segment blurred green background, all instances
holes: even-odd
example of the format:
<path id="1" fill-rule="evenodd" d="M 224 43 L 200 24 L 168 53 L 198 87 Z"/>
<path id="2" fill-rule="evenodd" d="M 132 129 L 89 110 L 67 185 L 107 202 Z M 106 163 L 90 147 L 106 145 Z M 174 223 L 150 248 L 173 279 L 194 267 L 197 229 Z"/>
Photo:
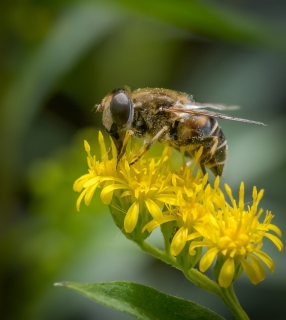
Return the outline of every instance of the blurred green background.
<path id="1" fill-rule="evenodd" d="M 217 298 L 200 290 L 190 283 L 178 272 L 144 254 L 134 245 L 125 240 L 113 224 L 107 209 L 95 195 L 89 208 L 83 205 L 80 214 L 74 209 L 77 196 L 72 190 L 73 181 L 87 171 L 83 140 L 87 139 L 91 145 L 93 153 L 97 153 L 97 131 L 103 129 L 100 115 L 94 113 L 93 106 L 114 88 L 129 84 L 133 90 L 140 87 L 163 87 L 192 93 L 197 101 L 239 105 L 243 107 L 231 115 L 268 123 L 267 127 L 224 121 L 219 121 L 229 142 L 229 158 L 222 181 L 229 183 L 236 194 L 241 180 L 246 183 L 247 199 L 251 201 L 251 192 L 253 185 L 266 190 L 261 206 L 275 213 L 274 223 L 285 231 L 286 125 L 286 19 L 286 2 L 282 0 L 271 1 L 255 0 L 196 1 L 172 0 L 119 1 L 16 0 L 1 2 L 0 37 L 0 86 L 1 196 L 0 245 L 1 319 L 57 319 L 61 320 L 92 319 L 131 319 L 131 317 L 96 304 L 66 289 L 53 287 L 54 282 L 65 280 L 83 282 L 122 280 L 134 281 L 153 286 L 162 291 L 195 301 L 231 319 L 231 314 Z M 244 275 L 234 284 L 239 299 L 251 319 L 285 319 L 286 267 L 285 254 L 279 254 L 273 244 L 265 242 L 265 250 L 275 261 L 276 271 L 255 287 Z M 159 234 L 155 234 L 152 241 L 159 241 Z"/>

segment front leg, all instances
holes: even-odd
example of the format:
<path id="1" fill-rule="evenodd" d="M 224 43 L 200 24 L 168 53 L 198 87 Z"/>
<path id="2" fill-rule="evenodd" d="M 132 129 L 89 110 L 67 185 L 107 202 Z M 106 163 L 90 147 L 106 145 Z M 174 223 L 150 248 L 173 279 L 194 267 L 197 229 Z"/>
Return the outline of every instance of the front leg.
<path id="1" fill-rule="evenodd" d="M 131 166 L 131 165 L 135 164 L 138 160 L 142 158 L 142 157 L 151 147 L 165 132 L 169 130 L 169 128 L 168 126 L 164 126 L 152 139 L 151 141 L 144 144 L 140 150 L 138 154 L 131 162 L 129 165 Z"/>
<path id="2" fill-rule="evenodd" d="M 117 167 L 121 159 L 125 153 L 126 151 L 127 146 L 131 136 L 134 134 L 133 131 L 129 130 L 128 131 L 127 135 L 126 135 L 124 140 L 123 143 L 121 150 L 117 157 L 117 163 L 116 167 Z"/>

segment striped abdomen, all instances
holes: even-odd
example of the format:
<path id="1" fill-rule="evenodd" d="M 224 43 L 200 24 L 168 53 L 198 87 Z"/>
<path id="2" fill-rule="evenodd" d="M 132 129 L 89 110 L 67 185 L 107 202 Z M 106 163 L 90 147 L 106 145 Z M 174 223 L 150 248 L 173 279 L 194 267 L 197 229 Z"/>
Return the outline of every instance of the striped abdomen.
<path id="1" fill-rule="evenodd" d="M 217 121 L 213 118 L 209 118 L 209 122 L 211 123 L 212 131 L 211 129 L 210 135 L 214 140 L 214 145 L 212 146 L 210 145 L 207 149 L 206 147 L 206 151 L 210 153 L 210 156 L 206 155 L 205 159 L 201 157 L 201 163 L 211 170 L 215 175 L 217 175 L 221 176 L 223 171 L 224 165 L 227 159 L 227 154 L 228 148 L 227 141 L 223 132 Z"/>
<path id="2" fill-rule="evenodd" d="M 194 115 L 181 119 L 174 124 L 171 131 L 172 142 L 172 146 L 178 149 L 184 146 L 186 156 L 192 157 L 194 151 L 197 151 L 203 145 L 203 152 L 200 161 L 203 170 L 204 172 L 204 166 L 208 168 L 216 175 L 222 176 L 223 168 L 227 158 L 227 141 L 216 119 L 205 116 L 192 116 Z"/>

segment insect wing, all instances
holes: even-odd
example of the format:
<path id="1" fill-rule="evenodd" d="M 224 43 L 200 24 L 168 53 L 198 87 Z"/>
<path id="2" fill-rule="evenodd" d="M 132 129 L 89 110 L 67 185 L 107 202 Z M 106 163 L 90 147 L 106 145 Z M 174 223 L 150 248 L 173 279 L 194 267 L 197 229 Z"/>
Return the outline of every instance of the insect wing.
<path id="1" fill-rule="evenodd" d="M 210 117 L 222 119 L 227 120 L 242 122 L 249 123 L 266 126 L 264 123 L 259 122 L 246 119 L 233 117 L 223 114 L 202 109 L 181 108 L 180 108 L 172 107 L 173 108 L 165 109 L 166 112 L 175 112 L 186 113 L 196 115 L 202 115 Z"/>
<path id="2" fill-rule="evenodd" d="M 239 106 L 229 106 L 221 104 L 218 104 L 204 103 L 195 102 L 190 105 L 188 105 L 185 107 L 192 109 L 190 108 L 196 109 L 200 109 L 209 108 L 217 110 L 236 110 L 240 108 Z"/>

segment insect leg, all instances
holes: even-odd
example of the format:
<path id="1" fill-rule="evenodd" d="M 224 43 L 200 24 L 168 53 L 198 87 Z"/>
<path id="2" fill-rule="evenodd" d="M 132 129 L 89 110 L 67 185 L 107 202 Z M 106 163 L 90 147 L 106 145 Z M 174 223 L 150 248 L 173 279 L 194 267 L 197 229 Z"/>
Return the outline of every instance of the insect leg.
<path id="1" fill-rule="evenodd" d="M 207 165 L 209 161 L 213 156 L 217 148 L 218 142 L 218 138 L 213 136 L 209 136 L 205 137 L 197 136 L 199 137 L 193 137 L 184 142 L 187 145 L 195 146 L 194 150 L 195 149 L 200 149 L 198 148 L 202 146 L 203 148 L 203 152 L 199 160 L 201 169 L 204 175 L 206 174 L 206 166 L 204 165 Z"/>
<path id="2" fill-rule="evenodd" d="M 142 158 L 142 157 L 151 147 L 168 129 L 169 131 L 169 127 L 168 126 L 164 126 L 152 139 L 150 142 L 144 144 L 142 148 L 140 150 L 137 156 L 133 159 L 129 165 L 131 166 L 131 165 L 135 164 L 138 160 Z"/>
<path id="3" fill-rule="evenodd" d="M 133 132 L 129 130 L 128 135 L 123 142 L 123 145 L 120 151 L 120 152 L 117 157 L 117 167 L 118 165 L 118 164 L 120 161 L 123 155 L 125 154 L 127 146 L 131 136 L 133 135 Z"/>
<path id="4" fill-rule="evenodd" d="M 200 164 L 201 169 L 203 173 L 204 176 L 207 172 L 205 167 L 201 162 Z M 208 181 L 208 183 L 209 183 L 209 182 Z"/>

